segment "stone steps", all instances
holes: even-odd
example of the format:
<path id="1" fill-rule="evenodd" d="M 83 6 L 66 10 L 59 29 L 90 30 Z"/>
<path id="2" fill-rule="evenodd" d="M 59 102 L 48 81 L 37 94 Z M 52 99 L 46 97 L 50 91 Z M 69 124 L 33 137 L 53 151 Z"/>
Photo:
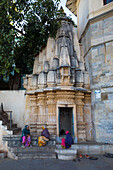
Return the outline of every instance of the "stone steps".
<path id="1" fill-rule="evenodd" d="M 20 141 L 21 135 L 6 135 L 2 137 L 3 142 L 4 141 L 7 141 L 8 142 L 8 146 L 14 147 L 15 146 L 21 146 L 21 142 Z M 39 135 L 31 134 L 31 142 L 32 146 L 37 146 L 37 141 L 36 140 L 38 136 L 41 136 Z M 54 145 L 52 146 L 56 145 L 56 135 L 51 135 L 50 137 L 50 141 L 48 142 L 48 146 Z"/>
<path id="2" fill-rule="evenodd" d="M 28 159 L 26 158 L 33 159 L 41 159 L 56 158 L 55 147 L 56 146 L 50 146 L 52 147 L 47 146 L 41 147 L 36 146 L 38 147 L 28 147 L 24 148 L 20 147 L 12 147 L 11 146 L 10 151 L 15 154 L 18 158 L 19 159 Z"/>
<path id="3" fill-rule="evenodd" d="M 51 138 L 47 145 L 43 147 L 38 147 L 36 140 L 38 135 L 36 134 L 32 134 L 31 137 L 32 141 L 32 145 L 33 147 L 22 148 L 21 145 L 20 139 L 21 135 L 9 135 L 3 136 L 3 142 L 7 144 L 10 152 L 15 154 L 15 156 L 17 155 L 19 159 L 23 159 L 27 158 L 38 159 L 52 158 L 56 158 L 56 153 L 58 158 L 58 159 L 67 160 L 77 159 L 76 158 L 77 153 L 79 154 L 86 155 L 84 154 L 92 155 L 96 155 L 108 153 L 113 153 L 113 144 L 107 144 L 92 142 L 94 143 L 89 142 L 91 143 L 85 142 L 87 143 L 77 143 L 72 145 L 71 148 L 67 149 L 62 149 L 61 145 L 59 144 L 56 145 L 56 135 L 51 135 Z"/>
<path id="4" fill-rule="evenodd" d="M 65 160 L 75 160 L 77 157 L 77 149 L 73 148 L 65 149 L 63 149 L 59 147 L 57 147 L 55 151 L 57 155 L 58 159 Z"/>
<path id="5" fill-rule="evenodd" d="M 17 124 L 12 124 L 12 126 L 10 130 L 10 125 L 8 124 L 6 125 L 1 119 L 0 121 L 0 125 L 1 127 L 5 127 L 3 128 L 11 133 L 9 134 L 14 134 L 14 135 L 20 132 L 21 130 L 21 128 L 19 128 L 18 129 Z M 2 125 L 3 126 L 1 126 L 1 125 Z"/>
<path id="6" fill-rule="evenodd" d="M 41 146 L 43 147 L 36 146 L 23 148 L 20 146 L 16 147 L 11 147 L 11 151 L 16 153 L 17 152 L 40 152 L 44 151 L 49 152 L 55 150 L 56 147 L 54 146 Z"/>
<path id="7" fill-rule="evenodd" d="M 31 153 L 31 154 L 26 153 L 28 154 L 23 153 L 21 154 L 22 153 L 18 154 L 18 159 L 54 159 L 52 158 L 56 159 L 56 155 L 55 152 L 53 153 L 43 153 L 39 154 L 41 153 L 35 154 Z"/>
<path id="8" fill-rule="evenodd" d="M 11 152 L 14 158 L 17 157 L 19 159 L 28 159 L 26 158 L 33 159 L 41 159 L 56 158 L 56 152 L 55 154 L 56 144 L 56 136 L 54 135 L 50 137 L 50 141 L 48 141 L 46 146 L 40 147 L 38 145 L 36 140 L 38 135 L 37 134 L 33 134 L 31 135 L 32 147 L 28 147 L 24 148 L 21 147 L 22 143 L 21 144 L 20 139 L 21 135 L 11 135 L 3 136 L 3 142 L 7 142 L 8 147 L 10 154 Z"/>
<path id="9" fill-rule="evenodd" d="M 0 112 L 0 123 L 1 121 L 0 125 L 4 126 L 4 129 L 8 130 L 9 132 L 10 130 L 10 134 L 17 134 L 20 130 L 21 132 L 21 128 L 18 128 L 16 123 L 15 125 L 13 122 L 13 120 L 9 120 L 9 116 L 7 112 L 5 110 L 4 112 L 3 105 L 1 102 L 1 106 L 0 109 L 1 107 Z M 10 124 L 11 122 L 11 126 L 10 128 Z"/>

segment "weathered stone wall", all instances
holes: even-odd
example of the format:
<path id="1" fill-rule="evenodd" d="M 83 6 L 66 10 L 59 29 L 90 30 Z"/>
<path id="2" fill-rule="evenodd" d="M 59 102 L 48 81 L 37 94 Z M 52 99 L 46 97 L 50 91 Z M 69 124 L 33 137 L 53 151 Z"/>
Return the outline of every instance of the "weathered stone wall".
<path id="1" fill-rule="evenodd" d="M 98 20 L 93 23 L 89 24 L 89 26 L 86 31 L 82 39 L 83 46 L 84 50 L 84 55 L 86 63 L 86 67 L 89 72 L 90 80 L 90 87 L 92 91 L 92 95 L 91 99 L 92 105 L 92 119 L 94 127 L 93 130 L 93 135 L 95 136 L 95 140 L 99 142 L 112 142 L 113 144 L 113 16 L 105 18 L 102 20 Z"/>
<path id="2" fill-rule="evenodd" d="M 94 46 L 98 46 L 100 44 L 104 44 L 105 42 L 112 41 L 113 39 L 113 13 L 111 13 L 109 18 L 107 17 L 108 18 L 103 18 L 96 21 L 96 20 L 90 22 L 81 40 L 82 44 L 83 44 L 84 54 L 85 56 L 89 49 Z"/>
<path id="3" fill-rule="evenodd" d="M 85 28 L 87 25 L 90 19 L 95 18 L 100 15 L 104 14 L 104 12 L 106 16 L 109 11 L 112 11 L 113 7 L 113 2 L 109 3 L 106 5 L 104 5 L 104 1 L 102 0 L 67 0 L 67 7 L 70 11 L 76 15 L 77 15 L 77 23 L 78 33 L 78 37 L 80 40 L 83 33 L 86 28 Z"/>
<path id="4" fill-rule="evenodd" d="M 3 103 L 4 111 L 12 111 L 12 116 L 13 122 L 17 124 L 17 126 L 23 128 L 26 123 L 28 123 L 29 111 L 28 107 L 27 105 L 26 115 L 25 112 L 26 107 L 25 103 L 26 105 L 26 100 L 29 100 L 27 99 L 26 99 L 25 90 L 18 90 L 16 91 L 0 91 L 0 103 Z"/>

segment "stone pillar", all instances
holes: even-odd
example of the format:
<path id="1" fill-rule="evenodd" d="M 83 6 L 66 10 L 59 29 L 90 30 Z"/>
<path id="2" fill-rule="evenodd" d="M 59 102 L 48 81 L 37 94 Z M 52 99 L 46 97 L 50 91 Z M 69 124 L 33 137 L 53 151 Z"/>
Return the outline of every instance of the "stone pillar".
<path id="1" fill-rule="evenodd" d="M 76 87 L 82 87 L 83 85 L 83 72 L 80 70 L 76 70 L 76 74 L 74 75 L 76 75 L 75 80 L 76 78 Z"/>
<path id="2" fill-rule="evenodd" d="M 37 100 L 37 106 L 38 110 L 37 115 L 37 133 L 40 134 L 41 134 L 43 124 L 44 125 L 46 125 L 47 122 L 46 109 L 47 111 L 46 106 L 46 98 L 47 100 L 46 95 L 45 93 L 38 93 Z"/>
<path id="3" fill-rule="evenodd" d="M 31 132 L 36 132 L 37 126 L 37 96 L 35 95 L 30 95 L 30 112 L 31 110 L 30 115 L 30 126 Z"/>
<path id="4" fill-rule="evenodd" d="M 90 141 L 93 140 L 92 129 L 92 122 L 91 107 L 91 93 L 86 93 L 84 96 L 84 118 L 86 130 L 86 140 Z"/>
<path id="5" fill-rule="evenodd" d="M 75 99 L 76 107 L 77 121 L 77 129 L 78 135 L 77 133 L 78 139 L 78 141 L 86 141 L 86 132 L 85 127 L 84 116 L 83 111 L 84 103 L 83 102 L 84 94 L 80 92 L 77 92 L 76 95 Z"/>
<path id="6" fill-rule="evenodd" d="M 89 77 L 89 73 L 85 71 L 83 75 L 83 78 L 84 82 L 83 80 L 84 84 L 84 88 L 89 89 L 90 89 L 90 82 Z"/>
<path id="7" fill-rule="evenodd" d="M 38 100 L 37 104 L 38 108 L 38 123 L 42 125 L 46 124 L 45 111 L 46 102 L 45 104 L 46 94 L 42 93 L 39 93 L 38 96 Z"/>
<path id="8" fill-rule="evenodd" d="M 55 93 L 53 92 L 48 92 L 47 94 L 47 98 L 48 112 L 48 128 L 50 132 L 51 133 L 56 134 L 56 106 Z"/>

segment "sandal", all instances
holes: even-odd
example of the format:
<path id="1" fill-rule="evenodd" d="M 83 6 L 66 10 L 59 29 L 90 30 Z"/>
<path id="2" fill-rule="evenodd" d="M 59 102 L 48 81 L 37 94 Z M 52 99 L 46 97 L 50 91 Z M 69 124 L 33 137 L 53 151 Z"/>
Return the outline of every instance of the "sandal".
<path id="1" fill-rule="evenodd" d="M 82 158 L 82 155 L 80 153 L 79 157 Z"/>
<path id="2" fill-rule="evenodd" d="M 89 159 L 89 155 L 85 155 L 85 158 Z"/>

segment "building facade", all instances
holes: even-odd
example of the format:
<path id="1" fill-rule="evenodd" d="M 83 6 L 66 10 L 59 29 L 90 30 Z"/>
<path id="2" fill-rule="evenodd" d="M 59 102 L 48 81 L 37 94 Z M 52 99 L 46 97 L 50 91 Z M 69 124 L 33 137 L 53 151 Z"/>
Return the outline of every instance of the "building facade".
<path id="1" fill-rule="evenodd" d="M 91 100 L 91 105 L 93 132 L 93 136 L 95 141 L 100 142 L 104 142 L 113 143 L 113 0 L 67 0 L 66 6 L 77 16 L 77 26 L 79 43 L 81 44 L 83 51 L 82 56 L 84 59 L 85 63 L 86 71 L 88 71 L 90 78 Z"/>
<path id="2" fill-rule="evenodd" d="M 89 75 L 85 68 L 84 61 L 80 44 L 79 45 L 77 36 L 75 28 L 71 22 L 65 17 L 61 19 L 61 27 L 58 29 L 57 34 L 55 39 L 51 38 L 48 39 L 47 46 L 35 59 L 33 71 L 33 74 L 27 75 L 24 79 L 24 86 L 27 90 L 26 95 L 27 100 L 26 101 L 26 112 L 29 116 L 28 122 L 30 126 L 32 133 L 39 133 L 40 135 L 42 125 L 46 125 L 49 130 L 50 134 L 55 134 L 58 138 L 64 134 L 67 129 L 75 139 L 75 141 L 84 141 L 88 140 L 91 141 L 93 140 L 92 129 L 91 101 L 91 94 L 89 82 Z"/>

